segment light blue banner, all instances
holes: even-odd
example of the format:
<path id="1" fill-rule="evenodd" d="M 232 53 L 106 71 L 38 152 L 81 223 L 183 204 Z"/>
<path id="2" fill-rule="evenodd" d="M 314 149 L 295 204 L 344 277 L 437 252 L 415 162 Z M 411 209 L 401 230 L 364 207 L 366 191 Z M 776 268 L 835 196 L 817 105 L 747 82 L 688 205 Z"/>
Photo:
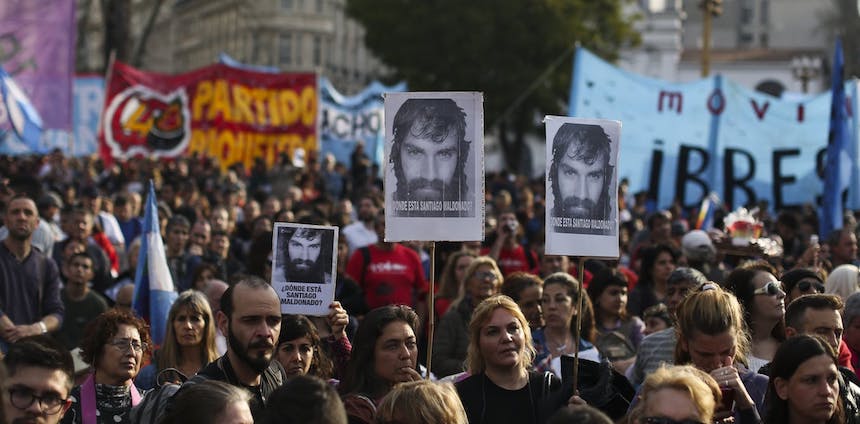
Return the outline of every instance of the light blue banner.
<path id="1" fill-rule="evenodd" d="M 0 154 L 17 155 L 38 154 L 48 152 L 57 147 L 68 156 L 85 156 L 97 153 L 97 129 L 100 115 L 104 100 L 104 79 L 99 76 L 82 76 L 75 78 L 73 86 L 73 134 L 63 130 L 53 129 L 47 129 L 43 131 L 38 145 L 29 145 L 21 141 L 14 132 L 10 131 L 0 136 Z"/>
<path id="2" fill-rule="evenodd" d="M 326 78 L 320 77 L 320 135 L 322 155 L 332 152 L 338 162 L 342 162 L 349 168 L 351 164 L 351 155 L 358 141 L 363 140 L 365 153 L 376 164 L 380 164 L 383 159 L 384 143 L 384 111 L 382 94 L 386 92 L 401 92 L 406 90 L 406 84 L 402 83 L 392 86 L 387 86 L 375 81 L 357 95 L 349 97 L 341 95 Z"/>
<path id="3" fill-rule="evenodd" d="M 659 208 L 667 207 L 677 198 L 687 207 L 697 207 L 711 190 L 732 208 L 766 199 L 772 209 L 811 203 L 819 204 L 823 183 L 815 164 L 823 166 L 829 126 L 831 97 L 829 92 L 800 102 L 783 100 L 750 90 L 719 76 L 682 84 L 671 83 L 628 73 L 602 60 L 581 47 L 575 57 L 569 115 L 577 117 L 621 120 L 623 126 L 618 179 L 629 178 L 631 192 L 646 191 Z M 857 170 L 856 94 L 856 80 L 846 82 L 846 114 L 851 132 L 852 189 L 860 186 Z M 848 208 L 859 209 L 858 195 L 852 191 L 848 197 Z"/>

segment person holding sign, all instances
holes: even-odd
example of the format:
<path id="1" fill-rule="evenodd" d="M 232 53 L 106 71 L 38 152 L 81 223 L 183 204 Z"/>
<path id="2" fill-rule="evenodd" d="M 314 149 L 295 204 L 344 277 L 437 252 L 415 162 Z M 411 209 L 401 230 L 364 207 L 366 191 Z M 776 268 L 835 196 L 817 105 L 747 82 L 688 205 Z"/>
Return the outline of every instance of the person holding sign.
<path id="1" fill-rule="evenodd" d="M 549 177 L 554 198 L 553 217 L 571 219 L 558 221 L 569 225 L 555 225 L 555 231 L 566 233 L 598 234 L 603 235 L 611 234 L 613 226 L 592 224 L 591 220 L 606 221 L 610 219 L 612 203 L 609 198 L 613 194 L 610 188 L 614 167 L 610 165 L 611 149 L 611 139 L 600 125 L 572 123 L 563 123 L 552 140 L 552 162 L 550 166 Z M 581 221 L 590 221 L 580 225 Z"/>
<path id="2" fill-rule="evenodd" d="M 394 116 L 393 131 L 394 138 L 389 160 L 393 165 L 398 187 L 393 194 L 395 215 L 407 217 L 456 217 L 475 216 L 474 204 L 468 198 L 469 188 L 466 167 L 471 141 L 466 139 L 466 113 L 454 100 L 443 98 L 427 99 L 421 97 L 405 100 Z"/>

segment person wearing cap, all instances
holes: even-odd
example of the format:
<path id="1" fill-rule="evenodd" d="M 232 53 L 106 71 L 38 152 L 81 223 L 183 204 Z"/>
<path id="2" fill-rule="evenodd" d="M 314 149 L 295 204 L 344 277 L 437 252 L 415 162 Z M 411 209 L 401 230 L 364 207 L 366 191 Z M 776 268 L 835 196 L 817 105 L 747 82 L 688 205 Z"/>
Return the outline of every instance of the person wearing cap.
<path id="1" fill-rule="evenodd" d="M 628 369 L 626 374 L 631 383 L 635 386 L 642 384 L 646 376 L 658 369 L 664 363 L 670 365 L 674 364 L 674 352 L 677 340 L 674 326 L 658 331 L 645 337 L 640 344 L 634 364 Z M 696 269 L 687 267 L 678 267 L 670 274 L 667 280 L 667 295 L 665 301 L 669 313 L 673 320 L 678 306 L 687 294 L 695 288 L 708 282 L 705 276 Z"/>
<path id="2" fill-rule="evenodd" d="M 66 237 L 59 224 L 59 215 L 60 211 L 64 206 L 62 199 L 55 192 L 47 192 L 40 197 L 37 201 L 37 207 L 39 211 L 40 219 L 40 228 L 42 221 L 49 230 L 54 243 L 61 241 Z M 51 256 L 52 252 L 45 252 L 47 254 Z"/>
<path id="3" fill-rule="evenodd" d="M 720 282 L 724 281 L 727 276 L 727 272 L 721 263 L 715 263 L 717 251 L 708 233 L 702 230 L 693 230 L 686 233 L 681 239 L 681 247 L 682 253 L 687 259 L 688 266 L 702 272 L 708 280 L 713 281 Z"/>

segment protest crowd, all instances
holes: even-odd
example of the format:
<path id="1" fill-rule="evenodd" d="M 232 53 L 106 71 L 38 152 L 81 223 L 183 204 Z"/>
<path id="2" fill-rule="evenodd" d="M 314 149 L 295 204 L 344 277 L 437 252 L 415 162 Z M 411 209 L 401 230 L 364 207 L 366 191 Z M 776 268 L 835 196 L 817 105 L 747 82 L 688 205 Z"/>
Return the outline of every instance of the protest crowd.
<path id="1" fill-rule="evenodd" d="M 309 150 L 299 161 L 284 153 L 271 168 L 258 159 L 250 169 L 238 162 L 225 172 L 209 158 L 193 155 L 168 161 L 141 158 L 104 165 L 97 157 L 66 157 L 58 150 L 42 156 L 0 157 L 0 346 L 5 370 L 0 369 L 0 422 L 127 423 L 684 423 L 860 423 L 860 297 L 856 220 L 847 213 L 842 227 L 818 242 L 818 218 L 813 207 L 772 212 L 766 205 L 748 205 L 762 227 L 758 238 L 774 241 L 770 249 L 733 245 L 721 219 L 729 210 L 717 210 L 713 228 L 695 230 L 698 212 L 675 204 L 653 209 L 644 193 L 629 193 L 626 181 L 618 183 L 619 260 L 599 260 L 544 254 L 546 180 L 503 172 L 486 173 L 484 242 L 386 242 L 382 178 L 359 144 L 347 165 Z M 282 315 L 279 294 L 271 287 L 273 226 L 277 221 L 339 227 L 334 298 L 327 316 Z M 159 226 L 168 269 L 178 296 L 170 308 L 164 341 L 156 347 L 147 321 L 134 313 L 135 279 L 146 232 L 143 215 L 150 180 L 155 188 Z M 579 357 L 576 388 L 571 378 L 574 353 Z M 430 280 L 435 281 L 435 300 L 429 305 Z"/>

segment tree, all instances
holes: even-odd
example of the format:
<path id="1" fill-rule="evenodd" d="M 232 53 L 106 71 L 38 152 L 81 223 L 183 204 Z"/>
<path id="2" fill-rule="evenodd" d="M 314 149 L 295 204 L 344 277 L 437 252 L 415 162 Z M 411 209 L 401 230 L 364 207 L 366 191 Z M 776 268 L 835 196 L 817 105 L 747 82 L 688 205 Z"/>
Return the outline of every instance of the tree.
<path id="1" fill-rule="evenodd" d="M 832 0 L 833 7 L 826 12 L 819 15 L 820 24 L 819 28 L 827 31 L 831 38 L 841 37 L 843 45 L 843 51 L 845 62 L 844 74 L 846 79 L 852 76 L 860 76 L 860 3 L 856 0 Z"/>
<path id="2" fill-rule="evenodd" d="M 639 41 L 629 19 L 621 15 L 621 0 L 347 0 L 347 13 L 363 25 L 366 31 L 365 42 L 369 49 L 393 70 L 390 78 L 407 81 L 411 91 L 480 91 L 484 92 L 485 130 L 497 130 L 508 168 L 524 173 L 522 155 L 525 150 L 524 135 L 542 128 L 537 117 L 566 112 L 571 75 L 573 44 L 577 42 L 606 59 L 613 60 L 622 46 Z"/>

